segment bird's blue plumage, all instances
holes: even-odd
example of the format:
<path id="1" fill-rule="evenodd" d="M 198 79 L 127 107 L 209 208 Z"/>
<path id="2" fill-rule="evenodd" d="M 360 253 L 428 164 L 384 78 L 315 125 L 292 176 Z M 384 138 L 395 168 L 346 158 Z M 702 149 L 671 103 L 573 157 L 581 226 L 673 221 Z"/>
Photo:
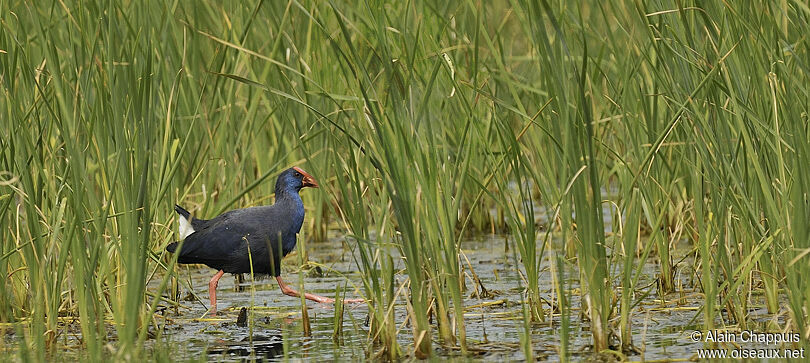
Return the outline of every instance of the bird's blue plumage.
<path id="1" fill-rule="evenodd" d="M 190 222 L 194 232 L 187 236 L 183 242 L 170 244 L 166 249 L 170 252 L 174 252 L 180 247 L 179 263 L 200 263 L 216 269 L 231 273 L 251 273 L 250 260 L 252 259 L 253 273 L 279 276 L 281 258 L 293 250 L 305 216 L 305 210 L 299 191 L 304 187 L 303 176 L 296 169 L 292 168 L 281 173 L 276 183 L 275 194 L 276 200 L 273 205 L 247 208 L 229 211 L 209 220 L 204 220 L 191 217 Z M 188 212 L 177 205 L 176 211 L 185 218 L 189 218 Z"/>

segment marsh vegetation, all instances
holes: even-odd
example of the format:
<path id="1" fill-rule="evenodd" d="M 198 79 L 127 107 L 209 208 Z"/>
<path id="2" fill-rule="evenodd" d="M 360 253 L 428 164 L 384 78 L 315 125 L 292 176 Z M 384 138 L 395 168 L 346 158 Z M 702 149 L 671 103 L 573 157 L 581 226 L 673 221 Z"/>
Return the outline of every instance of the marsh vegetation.
<path id="1" fill-rule="evenodd" d="M 331 344 L 333 357 L 384 359 L 489 355 L 506 348 L 508 359 L 578 359 L 594 353 L 621 358 L 654 354 L 689 341 L 684 332 L 720 329 L 798 332 L 803 339 L 789 347 L 807 347 L 810 304 L 810 172 L 808 7 L 801 2 L 591 2 L 581 5 L 543 0 L 430 2 L 259 1 L 243 2 L 182 1 L 0 1 L 0 275 L 5 276 L 0 302 L 0 321 L 9 358 L 43 360 L 62 356 L 84 360 L 199 357 L 207 350 L 188 349 L 187 331 L 227 331 L 220 320 L 204 320 L 194 295 L 204 289 L 193 268 L 178 265 L 164 247 L 177 239 L 175 202 L 209 218 L 230 209 L 271 203 L 275 174 L 297 164 L 317 178 L 322 188 L 303 193 L 307 214 L 296 254 L 284 260 L 285 272 L 300 290 L 312 284 L 321 294 L 365 297 L 364 305 L 325 307 L 285 298 L 260 279 L 231 301 L 227 319 L 235 321 L 240 307 L 248 307 L 246 337 L 277 335 L 285 343 L 278 354 L 306 358 L 307 341 Z M 676 314 L 679 325 L 647 332 L 650 314 Z M 692 358 L 694 343 L 676 357 Z M 343 251 L 337 255 L 320 253 L 325 247 Z"/>

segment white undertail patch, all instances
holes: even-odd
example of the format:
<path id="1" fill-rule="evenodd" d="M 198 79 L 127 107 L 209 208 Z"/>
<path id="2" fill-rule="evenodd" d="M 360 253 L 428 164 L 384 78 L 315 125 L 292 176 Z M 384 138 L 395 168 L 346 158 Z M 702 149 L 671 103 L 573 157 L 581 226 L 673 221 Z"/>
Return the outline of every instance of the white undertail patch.
<path id="1" fill-rule="evenodd" d="M 179 234 L 181 239 L 183 240 L 189 235 L 195 232 L 191 224 L 186 218 L 181 215 L 179 217 Z"/>

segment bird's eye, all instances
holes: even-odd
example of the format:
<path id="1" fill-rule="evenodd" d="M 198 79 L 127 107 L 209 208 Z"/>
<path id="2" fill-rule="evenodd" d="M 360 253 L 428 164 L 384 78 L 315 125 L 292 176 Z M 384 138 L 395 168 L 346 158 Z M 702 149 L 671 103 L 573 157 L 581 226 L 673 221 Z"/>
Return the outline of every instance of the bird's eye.
<path id="1" fill-rule="evenodd" d="M 294 175 L 296 177 L 301 177 L 301 174 L 299 172 L 295 172 Z"/>

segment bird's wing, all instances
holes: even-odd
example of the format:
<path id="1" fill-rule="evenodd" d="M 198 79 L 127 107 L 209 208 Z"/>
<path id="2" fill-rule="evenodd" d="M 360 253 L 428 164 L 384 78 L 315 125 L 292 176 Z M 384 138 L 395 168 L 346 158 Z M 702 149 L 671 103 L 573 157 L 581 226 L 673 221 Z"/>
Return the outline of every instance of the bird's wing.
<path id="1" fill-rule="evenodd" d="M 186 237 L 177 262 L 184 263 L 203 263 L 215 268 L 220 268 L 231 260 L 231 256 L 245 244 L 245 238 L 249 237 L 251 233 L 256 233 L 249 226 L 236 220 L 226 213 L 211 220 L 207 221 L 205 228 L 196 231 Z"/>

